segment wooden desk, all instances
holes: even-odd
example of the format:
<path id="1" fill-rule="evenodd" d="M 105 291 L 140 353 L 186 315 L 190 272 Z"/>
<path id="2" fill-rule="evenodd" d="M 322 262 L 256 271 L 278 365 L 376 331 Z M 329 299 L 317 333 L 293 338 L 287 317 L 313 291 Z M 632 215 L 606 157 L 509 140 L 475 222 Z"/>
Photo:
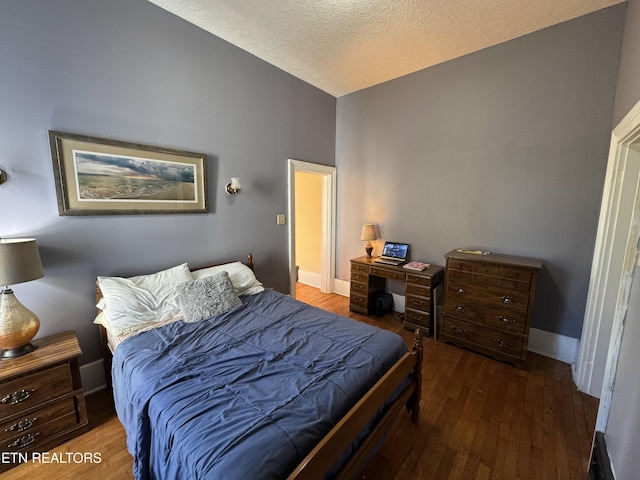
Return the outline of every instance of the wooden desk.
<path id="1" fill-rule="evenodd" d="M 401 266 L 393 266 L 374 263 L 374 259 L 364 256 L 351 260 L 350 299 L 349 307 L 351 311 L 366 315 L 372 314 L 375 310 L 376 299 L 385 292 L 386 284 L 386 279 L 398 280 L 405 283 L 405 304 L 404 325 L 405 329 L 414 330 L 419 327 L 425 335 L 431 335 L 434 329 L 435 308 L 433 304 L 433 289 L 443 280 L 443 267 L 434 265 L 423 271 L 417 271 L 406 269 Z"/>

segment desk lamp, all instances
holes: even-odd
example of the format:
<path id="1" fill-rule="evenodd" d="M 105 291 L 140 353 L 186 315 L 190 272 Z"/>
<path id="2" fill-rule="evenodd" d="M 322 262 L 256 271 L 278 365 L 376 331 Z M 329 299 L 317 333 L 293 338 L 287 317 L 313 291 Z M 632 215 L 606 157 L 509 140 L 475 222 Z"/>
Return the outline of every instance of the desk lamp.
<path id="1" fill-rule="evenodd" d="M 366 254 L 367 252 L 367 257 L 371 258 L 372 256 L 373 247 L 371 241 L 376 239 L 375 229 L 373 224 L 364 224 L 362 228 L 361 235 L 361 240 L 366 240 L 367 242 L 365 248 Z"/>
<path id="2" fill-rule="evenodd" d="M 44 276 L 40 258 L 35 239 L 29 238 L 5 238 L 0 240 L 0 286 L 4 286 L 0 292 L 0 359 L 4 359 L 16 357 L 29 353 L 36 348 L 30 342 L 38 331 L 40 323 L 36 315 L 20 303 L 9 286 L 34 280 Z"/>

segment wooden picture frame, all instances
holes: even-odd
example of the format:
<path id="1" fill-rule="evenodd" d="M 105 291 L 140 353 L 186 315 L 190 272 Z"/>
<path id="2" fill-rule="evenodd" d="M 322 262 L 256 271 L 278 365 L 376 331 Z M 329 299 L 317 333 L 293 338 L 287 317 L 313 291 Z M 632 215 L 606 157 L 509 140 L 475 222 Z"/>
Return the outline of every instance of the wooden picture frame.
<path id="1" fill-rule="evenodd" d="M 49 136 L 56 187 L 59 215 L 171 214 L 176 213 L 208 213 L 207 172 L 207 156 L 203 154 L 55 131 L 49 131 Z"/>

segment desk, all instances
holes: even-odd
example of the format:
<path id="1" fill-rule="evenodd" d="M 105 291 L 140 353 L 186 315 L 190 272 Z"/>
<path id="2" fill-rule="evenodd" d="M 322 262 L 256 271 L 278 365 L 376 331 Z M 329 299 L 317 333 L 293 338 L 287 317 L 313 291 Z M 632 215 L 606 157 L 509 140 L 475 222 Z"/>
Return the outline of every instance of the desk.
<path id="1" fill-rule="evenodd" d="M 403 323 L 405 328 L 412 330 L 419 328 L 428 336 L 435 330 L 433 320 L 435 316 L 432 291 L 443 279 L 443 267 L 434 265 L 423 271 L 417 271 L 406 269 L 401 266 L 393 266 L 374 263 L 374 258 L 364 256 L 351 260 L 350 295 L 349 311 L 367 315 L 372 314 L 375 310 L 376 299 L 386 291 L 386 279 L 400 280 L 405 283 L 405 311 Z"/>

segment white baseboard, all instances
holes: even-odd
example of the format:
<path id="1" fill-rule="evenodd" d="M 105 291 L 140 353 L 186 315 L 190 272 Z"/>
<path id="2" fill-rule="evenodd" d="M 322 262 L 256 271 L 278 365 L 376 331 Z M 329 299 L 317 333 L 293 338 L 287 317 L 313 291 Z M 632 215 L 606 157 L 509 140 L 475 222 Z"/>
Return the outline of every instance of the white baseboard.
<path id="1" fill-rule="evenodd" d="M 103 389 L 106 388 L 106 382 L 103 365 L 103 360 L 101 359 L 88 364 L 80 366 L 80 374 L 84 392 L 85 395 L 90 394 Z"/>
<path id="2" fill-rule="evenodd" d="M 320 288 L 321 282 L 321 278 L 319 273 L 311 272 L 302 270 L 298 270 L 298 282 L 307 285 L 318 288 Z"/>
<path id="3" fill-rule="evenodd" d="M 531 328 L 529 337 L 528 350 L 541 355 L 570 364 L 575 363 L 576 354 L 579 343 L 579 339 L 574 338 L 538 329 Z M 348 297 L 350 289 L 350 281 L 336 279 L 334 283 L 335 293 Z M 400 312 L 404 312 L 405 302 L 404 296 L 393 294 L 394 302 L 394 310 Z"/>
<path id="4" fill-rule="evenodd" d="M 334 282 L 334 288 L 335 292 L 333 293 L 339 294 L 343 296 L 348 297 L 350 296 L 350 282 L 345 280 L 335 279 Z"/>
<path id="5" fill-rule="evenodd" d="M 575 363 L 576 354 L 579 344 L 579 339 L 558 334 L 534 328 L 530 328 L 528 350 L 541 355 L 548 357 L 570 364 Z"/>

